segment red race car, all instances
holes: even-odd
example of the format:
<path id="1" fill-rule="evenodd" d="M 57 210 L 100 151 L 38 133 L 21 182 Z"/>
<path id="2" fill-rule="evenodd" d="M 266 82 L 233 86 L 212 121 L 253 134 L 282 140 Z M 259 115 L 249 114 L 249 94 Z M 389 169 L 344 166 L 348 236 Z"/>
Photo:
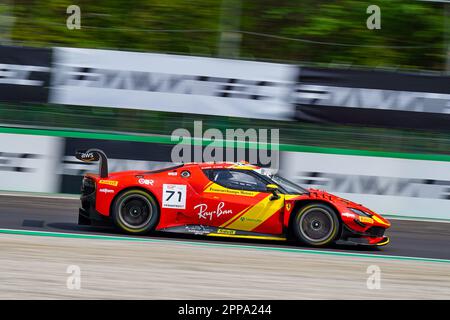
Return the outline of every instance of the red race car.
<path id="1" fill-rule="evenodd" d="M 284 240 L 292 238 L 311 246 L 326 246 L 336 242 L 379 246 L 388 244 L 389 240 L 383 233 L 391 225 L 385 218 L 361 205 L 320 190 L 306 189 L 280 176 L 266 174 L 264 169 L 245 163 L 186 163 L 151 171 L 129 171 L 108 173 L 107 158 L 101 150 L 93 149 L 86 151 L 78 151 L 76 157 L 83 161 L 100 161 L 100 174 L 85 174 L 82 184 L 81 199 L 82 206 L 79 210 L 79 224 L 86 225 L 102 222 L 113 223 L 121 230 L 130 234 L 146 234 L 155 230 L 161 231 L 195 234 L 218 237 L 230 237 L 275 240 Z"/>

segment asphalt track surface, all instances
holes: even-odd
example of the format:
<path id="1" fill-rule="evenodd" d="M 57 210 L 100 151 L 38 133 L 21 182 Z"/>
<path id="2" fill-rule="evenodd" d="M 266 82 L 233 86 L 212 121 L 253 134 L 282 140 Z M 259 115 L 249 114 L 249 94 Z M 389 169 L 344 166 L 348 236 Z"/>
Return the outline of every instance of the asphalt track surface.
<path id="1" fill-rule="evenodd" d="M 112 228 L 106 227 L 77 226 L 79 200 L 72 199 L 45 197 L 0 195 L 0 229 L 30 230 L 51 232 L 123 236 Z M 370 254 L 450 260 L 450 223 L 417 221 L 393 220 L 391 228 L 385 234 L 390 237 L 391 242 L 386 246 L 379 248 L 370 248 L 359 246 L 335 246 L 324 250 L 344 252 Z M 259 247 L 264 246 L 273 246 L 290 248 L 313 249 L 291 242 L 234 239 L 202 237 L 198 236 L 167 233 L 157 233 L 144 237 L 156 239 L 164 239 L 172 241 L 184 240 L 217 243 L 235 244 Z"/>

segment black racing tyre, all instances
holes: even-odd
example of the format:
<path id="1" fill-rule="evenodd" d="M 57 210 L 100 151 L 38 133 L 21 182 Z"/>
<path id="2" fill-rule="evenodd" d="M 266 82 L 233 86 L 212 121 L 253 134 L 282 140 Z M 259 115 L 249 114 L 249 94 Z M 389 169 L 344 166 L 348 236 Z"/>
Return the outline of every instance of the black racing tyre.
<path id="1" fill-rule="evenodd" d="M 326 205 L 319 203 L 313 203 L 315 204 L 310 204 L 299 209 L 293 222 L 293 231 L 296 238 L 307 245 L 318 247 L 327 246 L 334 242 L 339 233 L 340 227 L 340 222 L 333 209 Z"/>
<path id="2" fill-rule="evenodd" d="M 114 201 L 111 214 L 115 225 L 121 230 L 131 234 L 146 234 L 153 230 L 156 226 L 159 220 L 159 207 L 157 202 L 153 196 L 143 190 L 137 189 L 130 189 L 120 194 Z"/>

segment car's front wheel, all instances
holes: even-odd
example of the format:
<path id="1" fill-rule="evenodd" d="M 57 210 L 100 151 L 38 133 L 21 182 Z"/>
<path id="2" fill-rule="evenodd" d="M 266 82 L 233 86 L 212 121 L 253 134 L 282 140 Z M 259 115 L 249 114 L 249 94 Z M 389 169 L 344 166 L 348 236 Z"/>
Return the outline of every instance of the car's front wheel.
<path id="1" fill-rule="evenodd" d="M 296 214 L 293 224 L 293 230 L 297 239 L 306 244 L 317 247 L 331 245 L 339 234 L 340 227 L 340 223 L 333 209 L 324 204 L 317 203 L 315 204 L 310 204 L 299 209 Z"/>
<path id="2" fill-rule="evenodd" d="M 131 234 L 144 234 L 153 230 L 156 226 L 159 220 L 159 207 L 153 196 L 142 190 L 136 189 L 131 189 L 120 194 L 115 200 L 112 206 L 112 217 L 115 224 L 121 230 Z"/>

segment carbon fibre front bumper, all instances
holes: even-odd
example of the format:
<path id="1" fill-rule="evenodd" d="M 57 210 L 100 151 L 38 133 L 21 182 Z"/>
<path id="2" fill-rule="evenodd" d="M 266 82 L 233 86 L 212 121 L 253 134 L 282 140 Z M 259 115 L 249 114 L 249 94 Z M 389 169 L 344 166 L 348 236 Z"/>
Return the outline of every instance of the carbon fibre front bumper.
<path id="1" fill-rule="evenodd" d="M 336 244 L 362 245 L 367 246 L 382 246 L 388 244 L 390 240 L 389 237 L 384 235 L 386 228 L 378 227 L 372 227 L 367 230 L 367 232 L 362 233 L 351 229 L 346 225 L 344 225 L 340 238 L 336 242 Z"/>
<path id="2" fill-rule="evenodd" d="M 341 239 L 336 241 L 336 244 L 341 245 L 339 244 L 348 245 L 352 245 L 373 246 L 382 246 L 387 245 L 390 241 L 389 237 L 372 238 L 366 237 L 350 237 L 346 239 Z"/>

